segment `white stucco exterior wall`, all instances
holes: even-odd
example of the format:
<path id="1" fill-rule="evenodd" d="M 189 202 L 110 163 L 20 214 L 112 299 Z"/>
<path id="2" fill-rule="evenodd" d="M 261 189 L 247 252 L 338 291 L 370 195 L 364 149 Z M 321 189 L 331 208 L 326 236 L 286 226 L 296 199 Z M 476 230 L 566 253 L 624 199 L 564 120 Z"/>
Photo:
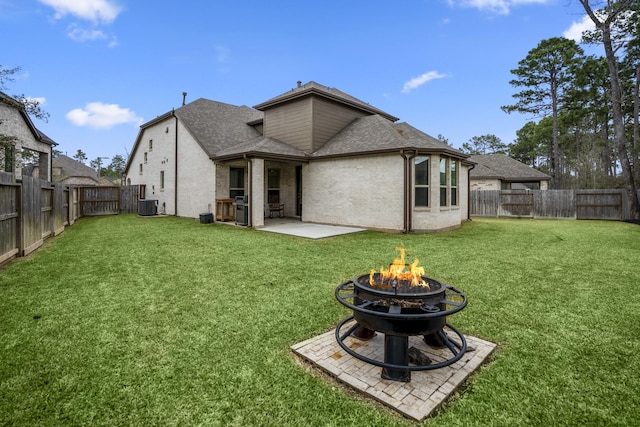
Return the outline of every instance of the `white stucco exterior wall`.
<path id="1" fill-rule="evenodd" d="M 146 191 L 145 195 L 147 200 L 158 200 L 158 213 L 171 215 L 175 214 L 175 194 L 174 190 L 175 174 L 175 119 L 171 117 L 143 130 L 139 138 L 138 145 L 133 153 L 126 179 L 127 184 L 136 185 L 146 185 Z M 164 189 L 161 188 L 160 171 L 164 171 Z"/>
<path id="2" fill-rule="evenodd" d="M 183 217 L 199 218 L 201 213 L 215 213 L 216 187 L 216 176 L 214 163 L 186 129 L 179 122 L 178 131 L 178 210 L 177 215 Z"/>
<path id="3" fill-rule="evenodd" d="M 303 167 L 302 221 L 392 230 L 403 230 L 404 159 L 398 154 L 332 159 L 324 161 L 315 161 Z"/>
<path id="4" fill-rule="evenodd" d="M 185 217 L 198 218 L 201 213 L 215 211 L 215 166 L 184 126 L 172 116 L 144 129 L 130 164 L 126 181 L 132 185 L 146 184 L 146 200 L 158 200 L 158 213 Z M 176 212 L 176 122 L 178 131 L 178 163 L 177 212 Z M 161 173 L 164 172 L 164 189 L 161 183 Z"/>

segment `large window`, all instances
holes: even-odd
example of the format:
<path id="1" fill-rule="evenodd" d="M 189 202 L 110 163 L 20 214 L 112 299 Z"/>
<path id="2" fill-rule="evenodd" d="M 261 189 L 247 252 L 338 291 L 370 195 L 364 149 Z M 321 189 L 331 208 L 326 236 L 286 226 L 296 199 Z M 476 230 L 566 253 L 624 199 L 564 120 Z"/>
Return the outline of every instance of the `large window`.
<path id="1" fill-rule="evenodd" d="M 448 180 L 448 165 L 449 161 L 445 158 L 440 158 L 440 165 L 439 169 L 440 173 L 440 207 L 448 206 L 447 188 Z"/>
<path id="2" fill-rule="evenodd" d="M 229 188 L 230 198 L 234 198 L 238 196 L 245 196 L 244 185 L 244 168 L 230 167 L 230 181 Z"/>
<path id="3" fill-rule="evenodd" d="M 165 186 L 165 173 L 164 171 L 160 171 L 160 189 L 161 191 L 164 190 Z"/>
<path id="4" fill-rule="evenodd" d="M 429 157 L 423 156 L 418 156 L 414 158 L 415 174 L 414 194 L 415 202 L 415 206 L 425 207 L 429 207 Z"/>

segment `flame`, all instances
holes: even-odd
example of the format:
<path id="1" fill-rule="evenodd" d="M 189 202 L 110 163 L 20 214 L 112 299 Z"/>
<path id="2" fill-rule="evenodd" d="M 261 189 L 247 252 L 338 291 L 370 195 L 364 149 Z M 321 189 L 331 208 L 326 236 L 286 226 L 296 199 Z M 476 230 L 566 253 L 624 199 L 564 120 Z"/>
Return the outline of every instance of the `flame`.
<path id="1" fill-rule="evenodd" d="M 419 260 L 417 258 L 410 264 L 406 264 L 405 259 L 405 247 L 395 247 L 400 253 L 400 257 L 395 259 L 388 269 L 381 267 L 379 273 L 379 281 L 375 280 L 376 269 L 372 269 L 369 276 L 369 281 L 372 286 L 381 286 L 386 287 L 393 286 L 394 280 L 396 284 L 400 282 L 410 282 L 411 286 L 420 286 L 429 288 L 429 284 L 424 281 L 422 277 L 425 273 L 423 267 L 418 266 Z M 406 270 L 407 266 L 410 269 Z"/>

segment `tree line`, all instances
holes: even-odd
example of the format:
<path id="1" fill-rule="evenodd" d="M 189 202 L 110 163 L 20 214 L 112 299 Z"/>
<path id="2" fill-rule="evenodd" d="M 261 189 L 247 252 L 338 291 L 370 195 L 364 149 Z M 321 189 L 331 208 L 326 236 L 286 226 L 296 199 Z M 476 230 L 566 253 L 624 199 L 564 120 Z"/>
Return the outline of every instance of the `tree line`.
<path id="1" fill-rule="evenodd" d="M 89 166 L 97 171 L 99 176 L 117 179 L 122 178 L 126 165 L 126 159 L 123 155 L 117 154 L 110 159 L 112 160 L 108 163 L 104 162 L 107 158 L 101 157 L 89 161 Z M 71 157 L 75 160 L 86 165 L 88 160 L 87 155 L 79 148 L 76 153 Z M 53 149 L 53 156 L 54 158 L 62 154 L 59 150 Z"/>
<path id="2" fill-rule="evenodd" d="M 504 112 L 528 114 L 538 119 L 529 122 L 516 132 L 517 137 L 513 143 L 505 144 L 493 134 L 475 137 L 462 146 L 462 150 L 471 154 L 502 153 L 551 175 L 553 188 L 625 188 L 630 198 L 633 218 L 640 218 L 640 204 L 636 193 L 640 179 L 640 4 L 639 0 L 595 1 L 579 0 L 596 29 L 583 33 L 583 42 L 604 47 L 605 56 L 586 55 L 584 51 L 575 41 L 560 36 L 543 40 L 526 55 L 511 72 L 514 78 L 508 83 L 519 90 L 513 96 L 515 103 L 501 107 Z M 591 3 L 602 7 L 596 10 Z"/>

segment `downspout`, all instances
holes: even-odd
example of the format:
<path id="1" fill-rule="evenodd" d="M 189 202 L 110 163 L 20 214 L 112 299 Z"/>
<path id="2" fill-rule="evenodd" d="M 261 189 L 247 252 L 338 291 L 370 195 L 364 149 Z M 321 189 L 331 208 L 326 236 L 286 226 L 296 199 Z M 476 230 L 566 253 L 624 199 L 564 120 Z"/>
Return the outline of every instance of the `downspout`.
<path id="1" fill-rule="evenodd" d="M 412 202 L 411 191 L 412 187 L 411 170 L 411 161 L 417 154 L 416 150 L 409 152 L 409 157 L 403 149 L 400 153 L 404 161 L 404 177 L 403 214 L 403 233 L 411 233 L 412 217 Z"/>
<path id="2" fill-rule="evenodd" d="M 467 215 L 468 217 L 467 220 L 472 222 L 470 213 L 471 209 L 471 195 L 470 176 L 470 172 L 474 169 L 476 165 L 472 164 L 469 168 L 467 172 L 467 200 Z"/>
<path id="3" fill-rule="evenodd" d="M 175 206 L 174 215 L 178 217 L 178 119 L 175 114 L 175 110 L 172 109 L 172 114 L 175 119 L 175 147 L 174 170 L 174 204 Z"/>

